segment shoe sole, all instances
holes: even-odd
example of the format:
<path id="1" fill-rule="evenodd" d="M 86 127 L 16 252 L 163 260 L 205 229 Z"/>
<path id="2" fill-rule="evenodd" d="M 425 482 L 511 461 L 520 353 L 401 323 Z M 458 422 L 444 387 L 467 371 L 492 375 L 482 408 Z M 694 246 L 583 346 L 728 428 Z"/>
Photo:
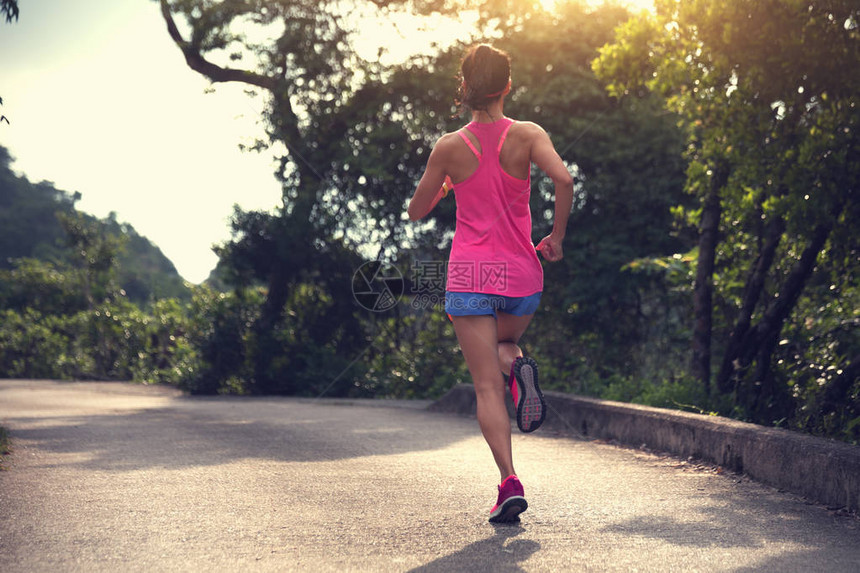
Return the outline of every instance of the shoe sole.
<path id="1" fill-rule="evenodd" d="M 489 517 L 489 522 L 494 523 L 509 523 L 519 521 L 519 515 L 527 509 L 528 504 L 524 497 L 518 496 L 512 496 L 504 501 L 500 507 Z"/>
<path id="2" fill-rule="evenodd" d="M 525 433 L 533 432 L 543 424 L 546 414 L 546 403 L 538 384 L 538 369 L 537 364 L 532 358 L 520 358 L 516 363 L 514 372 L 516 381 L 518 385 L 518 402 L 516 406 L 516 416 L 518 428 Z"/>

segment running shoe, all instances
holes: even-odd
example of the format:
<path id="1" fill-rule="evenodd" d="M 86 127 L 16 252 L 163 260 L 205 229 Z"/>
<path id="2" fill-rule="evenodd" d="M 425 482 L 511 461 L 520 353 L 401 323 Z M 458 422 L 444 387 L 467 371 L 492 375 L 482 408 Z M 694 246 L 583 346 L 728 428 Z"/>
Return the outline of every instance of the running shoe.
<path id="1" fill-rule="evenodd" d="M 532 432 L 538 429 L 545 420 L 546 412 L 546 404 L 538 383 L 538 369 L 536 361 L 531 358 L 518 357 L 513 363 L 509 380 L 511 394 L 516 410 L 516 417 L 518 428 L 523 432 Z"/>
<path id="2" fill-rule="evenodd" d="M 506 478 L 498 488 L 499 492 L 496 505 L 492 508 L 489 519 L 490 523 L 507 523 L 519 521 L 519 514 L 527 509 L 528 504 L 524 496 L 523 486 L 515 474 Z"/>

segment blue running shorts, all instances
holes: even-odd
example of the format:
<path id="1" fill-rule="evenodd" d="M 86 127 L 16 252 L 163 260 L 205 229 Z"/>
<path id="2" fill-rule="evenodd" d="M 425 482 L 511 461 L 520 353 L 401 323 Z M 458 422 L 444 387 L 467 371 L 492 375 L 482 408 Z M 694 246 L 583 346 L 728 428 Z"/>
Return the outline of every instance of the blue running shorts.
<path id="1" fill-rule="evenodd" d="M 541 292 L 522 297 L 514 297 L 492 294 L 445 291 L 445 311 L 450 316 L 465 316 L 488 315 L 497 316 L 497 311 L 517 316 L 523 316 L 532 314 L 537 310 L 541 297 Z"/>

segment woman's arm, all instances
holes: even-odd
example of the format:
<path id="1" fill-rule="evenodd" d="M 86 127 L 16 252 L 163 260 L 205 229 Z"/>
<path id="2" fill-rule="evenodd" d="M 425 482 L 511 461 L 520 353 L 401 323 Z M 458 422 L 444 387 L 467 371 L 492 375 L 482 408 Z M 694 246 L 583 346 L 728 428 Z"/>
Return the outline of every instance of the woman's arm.
<path id="1" fill-rule="evenodd" d="M 552 232 L 539 243 L 536 248 L 549 261 L 554 262 L 560 260 L 563 256 L 563 250 L 562 243 L 565 236 L 567 223 L 572 205 L 573 193 L 573 179 L 564 163 L 556 151 L 549 137 L 543 129 L 539 127 L 532 148 L 532 161 L 550 177 L 554 183 L 555 189 L 554 223 Z"/>
<path id="2" fill-rule="evenodd" d="M 445 147 L 444 136 L 437 141 L 430 154 L 426 168 L 407 209 L 410 220 L 416 221 L 428 215 L 446 193 L 445 184 L 449 191 L 453 186 L 444 168 Z"/>

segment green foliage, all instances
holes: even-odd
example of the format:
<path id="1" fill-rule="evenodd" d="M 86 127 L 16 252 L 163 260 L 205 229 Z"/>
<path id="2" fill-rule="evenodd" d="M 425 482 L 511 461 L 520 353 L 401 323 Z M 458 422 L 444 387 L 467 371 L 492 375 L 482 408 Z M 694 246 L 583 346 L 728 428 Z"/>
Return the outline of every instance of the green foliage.
<path id="1" fill-rule="evenodd" d="M 374 2 L 363 7 L 383 14 L 476 7 L 493 43 L 513 54 L 514 88 L 505 112 L 544 126 L 577 179 L 563 262 L 546 266 L 543 302 L 522 344 L 540 363 L 546 388 L 766 422 L 856 442 L 860 439 L 860 364 L 857 219 L 858 147 L 857 77 L 843 72 L 857 62 L 857 10 L 848 1 L 825 2 L 692 0 L 685 3 L 658 0 L 657 16 L 633 18 L 619 6 L 588 7 L 580 2 L 562 3 L 557 14 L 546 14 L 536 2 Z M 402 212 L 437 136 L 460 125 L 451 103 L 462 45 L 391 67 L 359 60 L 351 47 L 353 7 L 336 2 L 162 1 L 168 23 L 182 22 L 171 33 L 191 66 L 214 81 L 241 81 L 267 93 L 267 139 L 254 147 L 278 149 L 284 202 L 274 213 L 234 211 L 231 239 L 216 249 L 221 260 L 208 285 L 186 289 L 158 250 L 113 216 L 101 221 L 76 213 L 76 197 L 13 175 L 7 150 L 0 147 L 0 376 L 125 379 L 175 384 L 193 393 L 433 398 L 470 379 L 445 313 L 409 295 L 388 315 L 360 310 L 351 293 L 353 273 L 366 259 L 442 260 L 453 235 L 454 201 L 445 201 L 420 227 L 406 222 Z M 699 224 L 714 193 L 720 206 L 713 276 L 714 352 L 731 359 L 727 379 L 717 366 L 718 392 L 709 393 L 691 373 L 688 347 L 693 327 L 694 280 L 705 250 L 696 244 Z M 535 237 L 551 225 L 552 187 L 535 174 L 532 191 Z M 745 339 L 757 350 L 748 356 L 731 349 Z M 268 35 L 247 34 L 245 24 L 266 30 Z M 726 166 L 725 182 L 715 185 L 720 166 Z"/>
<path id="2" fill-rule="evenodd" d="M 614 43 L 603 48 L 593 67 L 615 95 L 624 99 L 655 93 L 663 98 L 667 108 L 677 114 L 688 137 L 686 190 L 699 204 L 675 210 L 682 224 L 704 222 L 712 196 L 718 202 L 719 242 L 699 245 L 699 266 L 709 251 L 717 258 L 712 273 L 700 278 L 713 283 L 714 301 L 696 312 L 697 325 L 713 317 L 714 350 L 723 356 L 715 375 L 721 403 L 728 397 L 729 411 L 756 422 L 782 423 L 828 434 L 840 433 L 830 420 L 838 418 L 848 426 L 856 416 L 853 366 L 858 349 L 851 305 L 832 304 L 834 292 L 847 301 L 856 298 L 857 236 L 851 224 L 858 212 L 860 88 L 857 74 L 844 74 L 860 57 L 857 4 L 845 1 L 800 3 L 786 0 L 760 2 L 699 0 L 688 2 L 657 1 L 657 16 L 643 16 L 618 29 Z M 683 275 L 666 275 L 667 284 L 683 285 Z M 833 276 L 830 266 L 838 266 L 840 275 Z M 843 372 L 846 376 L 821 374 Z"/>
<path id="3" fill-rule="evenodd" d="M 663 343 L 645 336 L 655 334 L 645 301 L 654 287 L 652 278 L 624 271 L 625 265 L 638 258 L 664 256 L 691 248 L 688 236 L 673 235 L 672 205 L 684 204 L 683 133 L 677 129 L 677 116 L 665 113 L 658 98 L 649 97 L 612 100 L 590 66 L 600 47 L 612 39 L 615 27 L 624 23 L 629 13 L 615 5 L 592 8 L 573 2 L 564 4 L 557 17 L 533 17 L 506 31 L 496 44 L 513 54 L 514 89 L 505 111 L 515 118 L 534 121 L 545 128 L 576 178 L 574 206 L 568 225 L 564 259 L 558 263 L 545 265 L 545 294 L 532 331 L 542 333 L 534 342 L 533 351 L 559 388 L 595 394 L 607 379 L 645 374 L 635 356 L 656 352 Z M 552 189 L 543 178 L 534 178 L 531 203 L 537 239 L 551 227 Z"/>
<path id="4" fill-rule="evenodd" d="M 0 196 L 2 224 L 0 232 L 0 376 L 69 379 L 114 379 L 178 383 L 193 366 L 194 352 L 185 339 L 186 312 L 179 299 L 161 298 L 145 310 L 140 305 L 157 296 L 184 294 L 186 290 L 173 267 L 161 252 L 129 226 L 118 224 L 113 215 L 102 221 L 79 212 L 73 207 L 80 195 L 70 196 L 47 183 L 34 185 L 12 173 L 8 151 L 0 147 Z M 134 275 L 143 276 L 137 283 L 127 279 Z M 134 298 L 127 296 L 124 286 L 128 284 Z"/>
<path id="5" fill-rule="evenodd" d="M 185 282 L 178 273 L 173 263 L 163 254 L 161 250 L 148 239 L 137 232 L 130 224 L 117 222 L 114 212 L 101 221 L 108 234 L 117 237 L 121 237 L 122 245 L 116 255 L 116 282 L 126 293 L 129 299 L 142 304 L 161 299 L 168 298 L 190 299 L 190 292 Z"/>
<path id="6" fill-rule="evenodd" d="M 195 350 L 197 360 L 180 377 L 179 386 L 195 394 L 233 393 L 244 394 L 249 392 L 248 384 L 254 373 L 248 364 L 246 355 L 251 326 L 258 315 L 264 293 L 259 289 L 245 289 L 232 293 L 224 293 L 202 286 L 195 288 L 189 311 L 188 332 L 188 344 Z"/>
<path id="7" fill-rule="evenodd" d="M 0 427 L 0 470 L 5 469 L 3 465 L 6 456 L 11 453 L 12 446 L 11 445 L 11 440 L 7 429 L 1 426 Z"/>
<path id="8" fill-rule="evenodd" d="M 98 222 L 78 213 L 74 212 L 67 214 L 59 214 L 58 219 L 66 235 L 66 242 L 69 248 L 71 266 L 78 279 L 78 285 L 82 290 L 88 307 L 92 308 L 96 301 L 103 300 L 118 290 L 115 280 L 116 268 L 116 256 L 125 243 L 122 238 L 106 233 Z"/>
<path id="9" fill-rule="evenodd" d="M 70 357 L 69 353 L 72 343 L 68 336 L 54 331 L 54 326 L 61 326 L 55 317 L 45 317 L 39 312 L 29 309 L 22 313 L 9 310 L 2 311 L 0 323 L 0 371 L 5 377 L 22 378 L 69 378 L 69 372 L 75 368 L 74 357 Z"/>
<path id="10" fill-rule="evenodd" d="M 270 340 L 260 336 L 255 327 L 265 300 L 265 289 L 258 287 L 237 289 L 232 292 L 218 292 L 206 287 L 196 287 L 191 305 L 187 340 L 194 353 L 193 367 L 183 372 L 179 382 L 181 387 L 198 394 L 232 393 L 243 394 L 255 393 L 318 396 L 370 395 L 374 391 L 359 384 L 363 374 L 363 363 L 356 364 L 353 358 L 361 355 L 361 348 L 365 343 L 363 331 L 350 316 L 344 314 L 343 306 L 325 287 L 324 283 L 302 283 L 293 289 L 285 312 L 272 330 L 274 338 Z M 270 370 L 259 376 L 257 354 L 271 351 L 271 359 L 264 362 Z"/>
<path id="11" fill-rule="evenodd" d="M 82 310 L 69 315 L 45 314 L 33 308 L 0 310 L 0 376 L 15 378 L 96 379 L 132 380 L 151 383 L 177 383 L 187 375 L 182 368 L 188 368 L 194 353 L 184 336 L 185 318 L 178 301 L 171 299 L 160 301 L 154 309 L 154 316 L 145 313 L 129 301 L 121 299 L 102 303 L 91 310 Z"/>
<path id="12" fill-rule="evenodd" d="M 623 378 L 617 377 L 610 381 L 606 387 L 601 393 L 601 398 L 618 401 L 636 403 L 655 407 L 675 409 L 682 409 L 699 413 L 709 413 L 708 406 L 710 402 L 710 397 L 704 394 L 702 388 L 695 379 L 688 377 L 683 378 L 651 379 L 638 376 L 634 378 Z"/>
<path id="13" fill-rule="evenodd" d="M 613 27 L 628 15 L 616 6 L 591 11 L 571 3 L 558 18 L 527 10 L 501 28 L 502 37 L 494 42 L 515 55 L 516 85 L 508 113 L 520 119 L 536 121 L 549 130 L 560 151 L 578 176 L 577 205 L 570 225 L 568 258 L 560 265 L 548 266 L 542 329 L 554 332 L 532 348 L 560 381 L 637 373 L 631 351 L 649 325 L 639 305 L 644 293 L 652 288 L 652 280 L 621 270 L 632 259 L 687 250 L 690 245 L 672 234 L 671 206 L 683 202 L 682 134 L 656 100 L 613 102 L 589 68 L 599 46 L 611 39 Z M 317 271 L 326 276 L 336 267 L 307 257 L 307 234 L 328 242 L 335 236 L 348 249 L 357 250 L 372 245 L 382 258 L 392 258 L 399 247 L 419 258 L 438 259 L 450 243 L 455 202 L 443 202 L 420 232 L 402 218 L 404 201 L 412 192 L 435 138 L 461 124 L 450 115 L 461 46 L 434 56 L 417 58 L 390 69 L 364 64 L 365 82 L 324 107 L 310 107 L 295 123 L 307 139 L 315 142 L 285 180 L 285 210 L 275 215 L 237 212 L 234 221 L 235 238 L 220 251 L 225 277 L 235 285 L 266 284 L 267 296 L 248 347 L 256 389 L 283 388 L 300 377 L 308 359 L 292 355 L 301 329 L 287 336 L 278 333 L 281 309 L 295 311 L 293 291 L 307 282 L 298 278 Z M 405 395 L 420 387 L 432 393 L 459 378 L 439 370 L 450 355 L 450 341 L 439 328 L 420 329 L 421 348 L 377 332 L 378 322 L 365 327 L 365 339 L 375 340 L 364 389 Z M 546 182 L 536 179 L 533 198 L 537 236 L 551 223 L 545 214 L 552 200 Z M 298 214 L 309 176 L 322 179 L 323 193 L 316 191 L 311 225 Z M 408 331 L 426 319 L 407 314 L 392 322 L 394 332 Z M 488 22 L 505 3 L 481 8 Z M 272 136 L 292 146 L 287 132 L 279 131 Z M 274 376 L 287 365 L 298 365 L 285 376 Z M 323 352 L 327 344 L 319 339 L 313 352 Z M 462 362 L 451 360 L 446 369 L 457 367 L 462 374 Z M 357 356 L 364 347 L 359 343 L 349 356 Z M 258 363 L 258 357 L 272 357 L 269 364 Z M 408 364 L 408 356 L 428 364 Z M 380 378 L 388 366 L 392 380 Z M 279 119 L 286 120 L 283 108 L 276 109 Z M 547 309 L 564 309 L 560 318 Z M 314 174 L 306 173 L 307 164 L 314 165 Z M 645 355 L 647 343 L 639 345 Z"/>
<path id="14" fill-rule="evenodd" d="M 815 278 L 800 301 L 796 312 L 787 324 L 775 353 L 774 375 L 780 382 L 777 387 L 784 389 L 779 397 L 798 410 L 787 418 L 790 427 L 821 435 L 837 437 L 855 443 L 860 443 L 860 428 L 855 420 L 860 419 L 860 351 L 860 291 L 857 287 L 856 270 L 847 272 L 842 264 L 832 260 L 825 260 L 820 264 L 828 270 Z"/>
<path id="15" fill-rule="evenodd" d="M 33 257 L 48 260 L 55 260 L 62 257 L 62 244 L 65 239 L 65 235 L 57 220 L 55 213 L 71 213 L 79 196 L 72 196 L 56 189 L 49 183 L 32 184 L 24 178 L 16 176 L 11 168 L 12 159 L 5 147 L 0 146 L 0 268 L 9 268 L 11 259 Z"/>
<path id="16" fill-rule="evenodd" d="M 364 390 L 374 395 L 407 399 L 413 398 L 430 399 L 438 398 L 457 383 L 472 383 L 461 355 L 451 323 L 440 307 L 422 308 L 420 297 L 411 301 L 403 300 L 402 305 L 419 306 L 400 316 L 381 318 L 376 321 L 378 330 L 367 358 L 367 372 L 361 383 Z"/>
<path id="17" fill-rule="evenodd" d="M 192 324 L 189 304 L 174 298 L 156 300 L 149 308 L 148 314 L 151 318 L 148 322 L 148 346 L 141 360 L 134 371 L 134 380 L 165 383 L 179 385 L 192 376 L 199 363 L 198 349 L 193 346 L 190 339 Z"/>
<path id="18" fill-rule="evenodd" d="M 87 302 L 79 286 L 72 274 L 50 262 L 37 259 L 24 258 L 15 260 L 11 269 L 0 269 L 0 308 L 20 310 L 32 307 L 42 313 L 55 315 L 72 313 L 86 308 Z"/>
<path id="19" fill-rule="evenodd" d="M 325 282 L 298 284 L 287 301 L 287 310 L 277 328 L 276 335 L 279 350 L 277 359 L 272 362 L 272 377 L 280 380 L 278 385 L 264 389 L 269 392 L 314 396 L 326 394 L 334 396 L 364 394 L 355 390 L 355 381 L 361 377 L 360 366 L 354 369 L 351 363 L 354 356 L 360 355 L 365 343 L 364 329 L 357 323 L 354 316 L 355 310 L 349 293 L 337 293 Z M 338 300 L 336 296 L 350 296 L 347 300 Z"/>
<path id="20" fill-rule="evenodd" d="M 74 204 L 81 198 L 79 192 L 72 195 L 57 189 L 49 182 L 34 184 L 14 174 L 11 168 L 12 160 L 7 149 L 0 146 L 0 271 L 11 270 L 19 259 L 37 259 L 65 276 L 73 267 L 80 278 L 81 295 L 97 301 L 116 288 L 123 289 L 131 300 L 143 304 L 157 298 L 189 298 L 188 291 L 172 263 L 150 241 L 139 235 L 131 225 L 119 223 L 113 214 L 102 220 L 77 211 Z M 0 293 L 7 286 L 0 279 Z"/>
<path id="21" fill-rule="evenodd" d="M 18 21 L 19 11 L 17 0 L 0 0 L 0 15 L 4 16 L 7 23 L 11 23 L 13 19 Z M 9 121 L 5 115 L 0 115 L 0 125 L 4 122 L 9 123 Z M 0 98 L 0 105 L 4 104 L 2 98 Z M 2 155 L 1 151 L 0 155 Z M 1 158 L 0 162 L 2 162 Z"/>
<path id="22" fill-rule="evenodd" d="M 17 21 L 19 14 L 19 10 L 17 0 L 0 0 L 0 15 L 5 16 L 6 22 L 10 24 L 13 19 Z"/>

